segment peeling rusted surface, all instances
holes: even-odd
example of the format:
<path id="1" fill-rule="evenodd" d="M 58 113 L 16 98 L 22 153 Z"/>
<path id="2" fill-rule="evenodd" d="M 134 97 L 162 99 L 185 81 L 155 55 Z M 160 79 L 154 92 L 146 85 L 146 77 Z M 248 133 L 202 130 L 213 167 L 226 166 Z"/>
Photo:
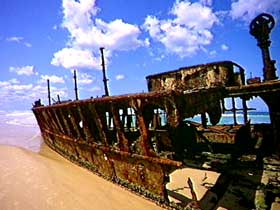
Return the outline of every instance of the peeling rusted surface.
<path id="1" fill-rule="evenodd" d="M 162 73 L 148 76 L 146 77 L 149 91 L 170 90 L 170 89 L 177 90 L 192 90 L 198 88 L 212 87 L 221 86 L 239 86 L 244 84 L 244 69 L 239 65 L 230 61 L 224 61 L 220 62 L 217 62 L 194 66 L 188 67 L 184 67 L 177 70 Z M 234 68 L 238 68 L 238 72 L 234 72 Z"/>

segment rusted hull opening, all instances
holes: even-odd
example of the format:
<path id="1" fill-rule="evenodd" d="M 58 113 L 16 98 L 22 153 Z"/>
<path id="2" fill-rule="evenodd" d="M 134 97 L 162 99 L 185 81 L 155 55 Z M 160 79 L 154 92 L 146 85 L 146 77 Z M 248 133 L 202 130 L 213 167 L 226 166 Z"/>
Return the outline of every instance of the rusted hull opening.
<path id="1" fill-rule="evenodd" d="M 189 136 L 183 136 L 184 139 L 180 138 L 177 134 L 181 130 L 182 119 L 204 111 L 210 111 L 217 103 L 223 95 L 222 89 L 211 88 L 195 93 L 195 97 L 189 97 L 189 93 L 170 91 L 142 94 L 138 94 L 130 96 L 112 97 L 100 99 L 83 101 L 46 107 L 41 107 L 33 109 L 35 115 L 39 122 L 43 138 L 48 145 L 61 154 L 108 179 L 126 186 L 151 198 L 166 202 L 167 200 L 165 185 L 167 181 L 168 174 L 182 165 L 181 158 L 185 150 L 179 150 L 180 146 L 176 145 L 176 139 L 184 140 L 190 146 L 191 142 Z M 207 95 L 209 103 L 202 103 L 201 99 Z"/>

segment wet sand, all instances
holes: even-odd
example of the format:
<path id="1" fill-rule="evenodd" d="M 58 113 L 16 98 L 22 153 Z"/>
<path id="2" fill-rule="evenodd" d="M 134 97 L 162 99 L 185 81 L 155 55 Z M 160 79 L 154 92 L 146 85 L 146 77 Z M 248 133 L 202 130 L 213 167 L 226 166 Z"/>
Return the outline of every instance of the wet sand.
<path id="1" fill-rule="evenodd" d="M 104 210 L 108 209 L 112 210 L 141 209 L 160 210 L 162 208 L 151 202 L 97 176 L 87 170 L 75 165 L 57 154 L 45 145 L 42 145 L 40 154 L 21 148 L 12 146 L 0 145 L 0 209 L 3 210 L 64 210 Z"/>

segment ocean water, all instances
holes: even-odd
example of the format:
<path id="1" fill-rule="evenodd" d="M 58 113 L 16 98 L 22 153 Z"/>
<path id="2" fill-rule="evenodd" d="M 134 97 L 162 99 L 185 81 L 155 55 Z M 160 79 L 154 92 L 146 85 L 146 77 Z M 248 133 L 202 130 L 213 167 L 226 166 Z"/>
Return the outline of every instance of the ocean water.
<path id="1" fill-rule="evenodd" d="M 0 144 L 4 145 L 8 145 L 20 147 L 36 152 L 39 152 L 42 143 L 42 139 L 40 133 L 40 131 L 35 118 L 31 111 L 16 111 L 10 112 L 0 111 Z"/>
<path id="2" fill-rule="evenodd" d="M 271 123 L 269 113 L 267 112 L 248 112 L 248 120 L 252 121 L 251 122 L 251 124 L 263 124 L 263 123 L 267 124 Z M 233 124 L 234 122 L 233 114 L 231 113 L 223 113 L 219 123 L 217 124 Z M 236 120 L 238 124 L 243 124 L 244 122 L 244 118 L 242 113 L 238 112 L 236 114 Z M 189 120 L 194 121 L 199 123 L 201 122 L 201 118 L 200 115 L 197 115 L 192 118 L 187 118 L 187 120 Z"/>
<path id="3" fill-rule="evenodd" d="M 8 112 L 0 111 L 0 144 L 5 145 L 9 145 L 21 147 L 35 152 L 39 151 L 42 143 L 42 139 L 40 135 L 40 131 L 35 118 L 31 111 L 18 111 Z M 270 123 L 270 117 L 268 112 L 248 112 L 248 119 L 250 119 L 252 124 Z M 230 113 L 223 114 L 219 124 L 233 124 L 233 115 L 234 114 Z M 237 112 L 236 116 L 238 124 L 243 124 L 244 120 L 243 118 L 243 114 Z M 192 118 L 188 118 L 186 119 L 201 123 L 201 119 L 200 115 L 197 115 Z"/>

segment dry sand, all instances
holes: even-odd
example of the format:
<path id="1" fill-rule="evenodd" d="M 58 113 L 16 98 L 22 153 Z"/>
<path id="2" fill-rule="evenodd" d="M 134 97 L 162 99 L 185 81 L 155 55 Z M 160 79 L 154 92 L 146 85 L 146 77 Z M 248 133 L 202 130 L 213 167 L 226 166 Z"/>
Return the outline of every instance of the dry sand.
<path id="1" fill-rule="evenodd" d="M 38 153 L 19 147 L 4 145 L 0 145 L 0 210 L 94 210 L 119 209 L 123 210 L 130 209 L 160 210 L 162 208 L 151 202 L 123 188 L 105 180 L 94 174 L 70 162 L 56 153 L 44 144 L 41 145 L 40 152 Z M 186 204 L 192 200 L 190 189 L 187 183 L 188 178 L 191 178 L 198 200 L 202 199 L 208 191 L 207 186 L 202 184 L 206 183 L 212 187 L 220 175 L 219 173 L 189 168 L 175 170 L 170 176 L 170 182 L 167 186 L 170 201 Z M 201 206 L 208 206 L 207 201 Z"/>
<path id="2" fill-rule="evenodd" d="M 0 123 L 0 210 L 91 210 L 116 209 L 120 210 L 131 209 L 159 210 L 163 208 L 121 187 L 111 183 L 80 167 L 70 162 L 59 155 L 44 144 L 42 144 L 42 140 L 38 128 L 25 128 L 15 125 L 5 125 Z M 213 185 L 219 176 L 217 173 L 194 169 L 187 168 L 177 170 L 170 175 L 170 181 L 167 185 L 170 200 L 176 202 L 188 203 L 192 197 L 187 183 L 188 177 L 193 181 L 194 189 L 199 200 L 207 193 L 207 189 L 203 184 Z"/>
<path id="3" fill-rule="evenodd" d="M 181 195 L 180 197 L 178 194 L 179 199 L 181 197 L 181 198 L 185 197 L 187 201 L 192 199 L 192 196 L 191 191 L 187 182 L 188 178 L 190 178 L 193 184 L 193 188 L 197 197 L 197 200 L 200 201 L 205 195 L 208 191 L 209 186 L 213 186 L 216 182 L 220 175 L 221 174 L 213 171 L 209 171 L 197 169 L 187 168 L 182 168 L 184 169 L 179 169 L 170 174 L 170 181 L 167 185 L 167 189 L 168 189 Z M 178 201 L 175 196 L 169 196 L 170 201 L 178 202 Z"/>
<path id="4" fill-rule="evenodd" d="M 9 146 L 0 145 L 0 209 L 3 210 L 84 210 L 104 210 L 109 209 L 111 210 L 142 209 L 156 210 L 163 209 L 149 201 L 107 181 L 95 175 L 88 171 L 73 164 L 60 156 L 45 146 L 42 146 L 42 150 L 41 154 L 36 153 L 21 148 Z"/>

